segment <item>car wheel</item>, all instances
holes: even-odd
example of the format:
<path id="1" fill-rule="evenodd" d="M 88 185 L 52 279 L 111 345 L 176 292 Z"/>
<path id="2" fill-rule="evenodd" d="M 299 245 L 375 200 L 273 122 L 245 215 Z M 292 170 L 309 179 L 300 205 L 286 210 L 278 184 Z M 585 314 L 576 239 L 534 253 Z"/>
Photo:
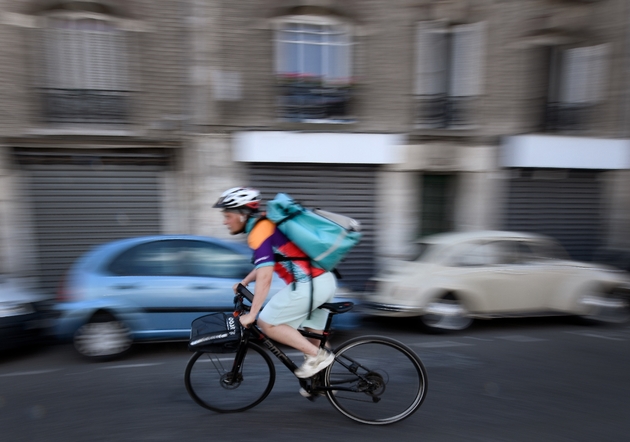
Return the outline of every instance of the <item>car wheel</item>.
<path id="1" fill-rule="evenodd" d="M 611 323 L 624 323 L 630 321 L 630 298 L 614 293 L 605 293 L 594 290 L 592 292 L 586 293 L 581 296 L 578 301 L 577 311 L 582 312 L 579 317 L 584 321 L 588 322 Z"/>
<path id="2" fill-rule="evenodd" d="M 131 346 L 132 342 L 128 327 L 122 322 L 118 320 L 110 314 L 97 314 L 90 321 L 79 328 L 75 334 L 74 339 L 74 347 L 80 354 L 90 359 L 99 361 L 110 360 L 122 356 Z"/>
<path id="3" fill-rule="evenodd" d="M 436 332 L 457 331 L 466 329 L 472 324 L 473 320 L 470 316 L 468 311 L 462 303 L 454 295 L 450 294 L 435 300 L 428 304 L 425 310 L 425 314 L 419 318 L 425 330 L 431 332 Z"/>

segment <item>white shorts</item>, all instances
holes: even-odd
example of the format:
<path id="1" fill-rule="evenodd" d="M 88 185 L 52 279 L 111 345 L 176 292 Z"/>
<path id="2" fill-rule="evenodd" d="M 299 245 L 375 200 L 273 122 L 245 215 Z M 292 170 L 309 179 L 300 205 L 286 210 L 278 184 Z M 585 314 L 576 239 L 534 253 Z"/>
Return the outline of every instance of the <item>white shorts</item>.
<path id="1" fill-rule="evenodd" d="M 313 286 L 313 304 L 314 309 L 308 320 L 311 292 L 311 282 L 296 283 L 293 291 L 293 284 L 288 285 L 273 296 L 263 309 L 259 315 L 259 319 L 271 325 L 278 325 L 285 324 L 297 329 L 306 327 L 318 330 L 324 329 L 328 316 L 328 310 L 316 308 L 324 303 L 329 302 L 333 299 L 336 291 L 336 279 L 332 273 L 326 272 L 312 280 Z"/>

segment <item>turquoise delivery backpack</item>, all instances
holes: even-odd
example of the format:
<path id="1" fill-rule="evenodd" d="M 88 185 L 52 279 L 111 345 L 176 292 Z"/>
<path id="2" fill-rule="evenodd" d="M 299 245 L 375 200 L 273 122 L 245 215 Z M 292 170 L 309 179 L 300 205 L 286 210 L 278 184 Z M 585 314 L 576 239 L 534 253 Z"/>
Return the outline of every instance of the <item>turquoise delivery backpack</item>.
<path id="1" fill-rule="evenodd" d="M 355 245 L 359 243 L 362 235 L 360 231 L 360 223 L 352 218 L 339 214 L 318 209 L 310 210 L 305 208 L 286 194 L 278 193 L 274 199 L 267 202 L 267 209 L 266 218 L 274 222 L 285 235 L 310 258 L 314 265 L 318 266 L 328 271 L 333 271 L 339 263 Z"/>

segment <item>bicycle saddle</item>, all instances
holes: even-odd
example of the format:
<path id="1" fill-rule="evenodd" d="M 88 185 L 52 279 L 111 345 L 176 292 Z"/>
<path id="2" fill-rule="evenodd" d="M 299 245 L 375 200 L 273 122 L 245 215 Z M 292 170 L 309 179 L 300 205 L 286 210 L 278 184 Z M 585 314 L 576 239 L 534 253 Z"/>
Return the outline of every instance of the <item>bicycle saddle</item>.
<path id="1" fill-rule="evenodd" d="M 355 303 L 349 302 L 335 302 L 333 303 L 325 303 L 319 306 L 321 308 L 326 309 L 335 314 L 339 313 L 343 313 L 348 311 L 352 309 Z"/>

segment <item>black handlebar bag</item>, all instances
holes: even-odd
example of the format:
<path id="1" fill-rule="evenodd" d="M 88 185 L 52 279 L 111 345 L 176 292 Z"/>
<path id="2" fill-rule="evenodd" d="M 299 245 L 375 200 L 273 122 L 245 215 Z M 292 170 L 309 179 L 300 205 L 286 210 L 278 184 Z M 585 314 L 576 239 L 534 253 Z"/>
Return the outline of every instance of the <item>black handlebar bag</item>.
<path id="1" fill-rule="evenodd" d="M 213 353 L 225 353 L 236 352 L 242 336 L 242 327 L 239 320 L 231 314 L 221 312 L 217 312 L 203 316 L 194 320 L 191 326 L 190 340 L 188 346 L 189 350 Z"/>

